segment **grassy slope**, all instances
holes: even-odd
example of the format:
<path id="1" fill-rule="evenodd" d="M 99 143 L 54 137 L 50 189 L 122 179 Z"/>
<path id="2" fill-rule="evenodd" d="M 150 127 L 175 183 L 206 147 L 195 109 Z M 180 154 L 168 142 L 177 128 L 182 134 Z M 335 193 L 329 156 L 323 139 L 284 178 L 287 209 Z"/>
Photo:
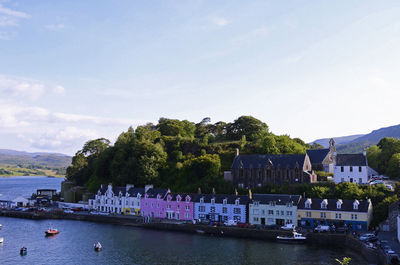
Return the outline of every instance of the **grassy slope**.
<path id="1" fill-rule="evenodd" d="M 6 177 L 9 176 L 47 176 L 60 177 L 64 177 L 64 175 L 59 174 L 58 175 L 56 170 L 52 169 L 36 169 L 12 167 L 8 167 L 0 166 L 0 176 Z"/>

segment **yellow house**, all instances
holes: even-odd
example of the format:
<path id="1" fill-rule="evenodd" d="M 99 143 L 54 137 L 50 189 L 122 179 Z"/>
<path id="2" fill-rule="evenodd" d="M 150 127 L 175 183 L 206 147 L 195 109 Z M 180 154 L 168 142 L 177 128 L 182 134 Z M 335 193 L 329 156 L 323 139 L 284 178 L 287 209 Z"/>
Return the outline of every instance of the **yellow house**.
<path id="1" fill-rule="evenodd" d="M 302 227 L 313 228 L 319 225 L 335 225 L 336 228 L 342 227 L 346 227 L 353 231 L 367 231 L 372 219 L 372 212 L 373 208 L 370 199 L 366 200 L 352 200 L 330 199 L 320 199 L 302 198 L 299 204 L 297 212 L 298 216 L 298 225 Z"/>

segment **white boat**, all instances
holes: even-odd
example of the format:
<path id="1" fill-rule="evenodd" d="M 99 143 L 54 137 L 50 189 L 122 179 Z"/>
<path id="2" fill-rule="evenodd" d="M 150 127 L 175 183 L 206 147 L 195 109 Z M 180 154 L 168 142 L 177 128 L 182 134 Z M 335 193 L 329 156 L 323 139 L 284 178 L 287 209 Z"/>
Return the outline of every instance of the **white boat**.
<path id="1" fill-rule="evenodd" d="M 2 224 L 0 224 L 0 230 L 2 228 Z"/>
<path id="2" fill-rule="evenodd" d="M 101 251 L 102 249 L 102 244 L 101 246 L 100 242 L 98 242 L 94 244 L 94 250 L 97 251 Z"/>
<path id="3" fill-rule="evenodd" d="M 277 236 L 277 240 L 280 241 L 297 243 L 298 242 L 304 242 L 307 238 L 300 233 L 293 231 L 292 234 L 293 232 L 292 236 Z"/>
<path id="4" fill-rule="evenodd" d="M 2 237 L 0 237 L 0 244 L 4 242 L 4 238 Z"/>

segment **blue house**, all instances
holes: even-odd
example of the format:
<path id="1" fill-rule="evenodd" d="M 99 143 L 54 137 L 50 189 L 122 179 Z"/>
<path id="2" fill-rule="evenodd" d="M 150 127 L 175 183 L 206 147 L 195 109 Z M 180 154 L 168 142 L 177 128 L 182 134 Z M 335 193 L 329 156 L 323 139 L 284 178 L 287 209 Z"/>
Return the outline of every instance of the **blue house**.
<path id="1" fill-rule="evenodd" d="M 194 199 L 194 219 L 203 221 L 207 220 L 217 222 L 224 222 L 230 220 L 234 220 L 238 223 L 247 223 L 247 213 L 249 198 L 248 196 L 231 195 L 209 194 L 197 194 Z"/>

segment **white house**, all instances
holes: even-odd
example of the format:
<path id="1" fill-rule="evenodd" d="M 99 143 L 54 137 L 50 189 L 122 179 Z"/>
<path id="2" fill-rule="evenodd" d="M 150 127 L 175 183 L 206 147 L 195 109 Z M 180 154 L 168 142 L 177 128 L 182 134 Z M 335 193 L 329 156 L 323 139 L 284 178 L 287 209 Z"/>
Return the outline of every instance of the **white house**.
<path id="1" fill-rule="evenodd" d="M 144 188 L 134 188 L 134 185 L 127 184 L 126 187 L 113 187 L 110 183 L 106 188 L 103 184 L 93 198 L 89 199 L 89 208 L 97 211 L 113 213 L 121 214 L 134 215 L 140 215 L 141 203 L 141 198 L 145 193 L 148 189 L 152 188 L 152 185 L 148 185 Z"/>
<path id="2" fill-rule="evenodd" d="M 366 152 L 359 154 L 336 154 L 336 161 L 334 171 L 334 183 L 349 182 L 363 184 L 367 183 L 370 177 L 369 169 L 366 154 Z"/>
<path id="3" fill-rule="evenodd" d="M 297 206 L 300 201 L 301 197 L 300 195 L 290 195 L 268 194 L 255 194 L 252 196 L 252 200 L 249 204 L 249 223 L 257 225 L 279 225 L 292 224 L 297 225 Z"/>

